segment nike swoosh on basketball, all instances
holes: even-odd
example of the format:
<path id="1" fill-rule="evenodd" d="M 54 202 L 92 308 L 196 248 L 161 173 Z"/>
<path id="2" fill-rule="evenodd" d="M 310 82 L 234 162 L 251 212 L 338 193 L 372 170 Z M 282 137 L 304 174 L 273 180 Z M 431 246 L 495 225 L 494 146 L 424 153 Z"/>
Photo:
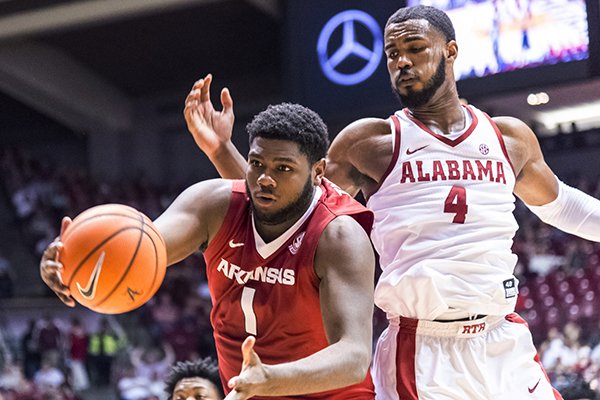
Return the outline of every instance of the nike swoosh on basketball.
<path id="1" fill-rule="evenodd" d="M 229 245 L 232 249 L 233 248 L 244 246 L 244 243 L 236 243 L 232 240 L 230 240 Z"/>
<path id="2" fill-rule="evenodd" d="M 529 393 L 533 393 L 535 391 L 539 384 L 541 380 L 541 377 L 536 384 L 531 388 L 528 387 L 528 389 Z"/>
<path id="3" fill-rule="evenodd" d="M 104 250 L 97 261 L 93 271 L 87 284 L 83 289 L 77 281 L 76 283 L 79 291 L 82 296 L 87 299 L 90 300 L 94 298 L 98 281 L 98 278 L 104 261 L 105 255 Z"/>
<path id="4" fill-rule="evenodd" d="M 421 147 L 420 147 L 414 150 L 411 150 L 409 147 L 406 151 L 406 154 L 409 155 L 413 154 L 429 146 L 430 145 L 426 145 Z"/>

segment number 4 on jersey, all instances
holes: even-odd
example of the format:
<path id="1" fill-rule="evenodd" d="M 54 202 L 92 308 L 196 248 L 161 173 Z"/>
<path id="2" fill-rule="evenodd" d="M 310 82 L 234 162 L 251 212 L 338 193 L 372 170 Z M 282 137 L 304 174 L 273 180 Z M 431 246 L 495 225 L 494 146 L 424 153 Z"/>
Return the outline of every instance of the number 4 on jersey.
<path id="1" fill-rule="evenodd" d="M 455 223 L 464 224 L 468 210 L 466 191 L 464 187 L 455 185 L 451 189 L 448 195 L 445 200 L 444 209 L 444 213 L 450 213 L 455 214 L 454 218 L 452 222 Z"/>

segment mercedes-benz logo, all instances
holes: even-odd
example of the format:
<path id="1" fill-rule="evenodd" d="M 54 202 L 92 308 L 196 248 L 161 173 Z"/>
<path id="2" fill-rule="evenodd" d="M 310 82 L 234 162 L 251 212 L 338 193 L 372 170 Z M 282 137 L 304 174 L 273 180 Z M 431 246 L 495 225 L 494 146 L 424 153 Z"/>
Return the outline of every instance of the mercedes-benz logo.
<path id="1" fill-rule="evenodd" d="M 323 28 L 318 39 L 317 50 L 320 66 L 326 76 L 333 82 L 342 85 L 353 85 L 362 82 L 372 75 L 378 66 L 383 52 L 383 45 L 381 29 L 373 17 L 365 12 L 358 10 L 347 10 L 337 14 L 329 20 Z M 358 71 L 350 74 L 340 72 L 336 69 L 348 56 L 356 56 L 366 61 L 364 67 Z M 357 41 L 355 35 L 355 26 L 358 22 L 367 28 L 371 34 L 373 39 L 370 48 Z M 343 26 L 341 46 L 329 56 L 327 49 L 332 35 L 341 24 Z"/>

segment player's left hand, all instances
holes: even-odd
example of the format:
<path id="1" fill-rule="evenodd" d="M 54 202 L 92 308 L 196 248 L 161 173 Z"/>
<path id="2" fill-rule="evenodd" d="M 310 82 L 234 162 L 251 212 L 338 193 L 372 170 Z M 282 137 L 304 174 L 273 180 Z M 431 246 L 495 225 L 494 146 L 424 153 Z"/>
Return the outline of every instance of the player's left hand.
<path id="1" fill-rule="evenodd" d="M 243 362 L 242 369 L 239 375 L 230 379 L 227 385 L 233 390 L 226 396 L 225 400 L 243 400 L 248 399 L 258 394 L 264 388 L 268 381 L 268 376 L 264 366 L 259 357 L 254 350 L 256 340 L 253 336 L 249 336 L 245 340 L 242 345 Z"/>

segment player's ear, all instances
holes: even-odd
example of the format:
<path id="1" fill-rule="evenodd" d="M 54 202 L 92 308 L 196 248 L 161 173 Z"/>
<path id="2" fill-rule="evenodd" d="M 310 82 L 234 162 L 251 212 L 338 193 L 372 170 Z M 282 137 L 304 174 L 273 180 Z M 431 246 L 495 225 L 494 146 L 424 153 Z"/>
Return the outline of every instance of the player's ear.
<path id="1" fill-rule="evenodd" d="M 458 54 L 458 45 L 456 41 L 454 40 L 450 40 L 446 45 L 446 57 L 454 62 Z"/>
<path id="2" fill-rule="evenodd" d="M 312 176 L 313 184 L 316 186 L 321 184 L 321 181 L 325 173 L 326 165 L 326 160 L 323 158 L 313 164 L 312 169 Z"/>

